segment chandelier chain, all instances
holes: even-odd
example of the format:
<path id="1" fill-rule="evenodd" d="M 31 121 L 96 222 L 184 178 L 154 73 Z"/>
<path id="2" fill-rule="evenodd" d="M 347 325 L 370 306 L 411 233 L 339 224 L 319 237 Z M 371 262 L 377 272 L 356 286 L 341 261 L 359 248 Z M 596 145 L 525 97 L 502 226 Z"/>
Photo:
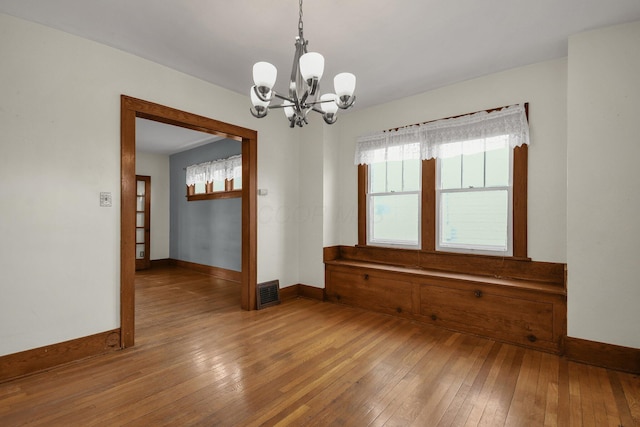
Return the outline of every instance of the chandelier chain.
<path id="1" fill-rule="evenodd" d="M 299 33 L 300 38 L 303 38 L 303 15 L 302 8 L 303 0 L 299 0 L 299 21 L 298 25 Z"/>

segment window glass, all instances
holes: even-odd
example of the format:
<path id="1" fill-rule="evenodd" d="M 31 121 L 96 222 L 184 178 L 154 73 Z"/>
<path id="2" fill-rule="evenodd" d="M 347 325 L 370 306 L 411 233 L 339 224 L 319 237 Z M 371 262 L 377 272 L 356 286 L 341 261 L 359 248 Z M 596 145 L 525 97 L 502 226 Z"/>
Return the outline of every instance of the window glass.
<path id="1" fill-rule="evenodd" d="M 240 176 L 233 179 L 233 189 L 236 190 L 242 189 L 242 177 Z"/>
<path id="2" fill-rule="evenodd" d="M 389 194 L 372 196 L 371 201 L 371 214 L 370 221 L 371 229 L 370 240 L 375 242 L 384 243 L 392 243 L 404 245 L 418 245 L 419 241 L 419 196 L 416 192 L 415 194 Z"/>
<path id="3" fill-rule="evenodd" d="M 421 160 L 417 159 L 413 160 L 404 160 L 403 179 L 403 191 L 420 191 L 421 175 Z"/>
<path id="4" fill-rule="evenodd" d="M 387 169 L 387 187 L 386 191 L 391 192 L 396 192 L 403 191 L 403 161 L 386 161 Z"/>
<path id="5" fill-rule="evenodd" d="M 386 162 L 380 162 L 378 163 L 374 163 L 369 166 L 370 176 L 369 183 L 370 181 L 370 192 L 375 193 L 380 193 L 386 191 Z"/>
<path id="6" fill-rule="evenodd" d="M 508 190 L 498 190 L 496 191 L 462 192 L 443 193 L 440 202 L 440 244 L 444 247 L 459 247 L 503 251 L 507 251 L 508 239 Z"/>
<path id="7" fill-rule="evenodd" d="M 446 157 L 437 159 L 438 181 L 436 186 L 437 198 L 437 250 L 511 255 L 511 231 L 510 220 L 512 213 L 510 178 L 512 152 L 504 136 L 480 140 L 471 140 L 453 144 L 447 144 Z"/>
<path id="8" fill-rule="evenodd" d="M 475 188 L 484 186 L 484 146 L 483 141 L 472 140 L 463 142 L 462 165 L 462 188 Z"/>
<path id="9" fill-rule="evenodd" d="M 214 192 L 219 191 L 225 191 L 225 181 L 221 180 L 214 180 L 213 183 L 213 190 Z"/>
<path id="10" fill-rule="evenodd" d="M 461 188 L 462 184 L 462 165 L 461 163 L 462 157 L 459 155 L 451 157 L 447 157 L 439 159 L 440 169 L 441 187 L 445 189 L 457 188 Z"/>
<path id="11" fill-rule="evenodd" d="M 369 165 L 368 215 L 368 242 L 374 244 L 419 247 L 420 237 L 420 200 L 421 162 L 418 158 L 411 160 L 394 160 L 377 162 Z"/>
<path id="12" fill-rule="evenodd" d="M 510 171 L 509 164 L 510 149 L 507 141 L 505 137 L 498 137 L 496 138 L 487 139 L 486 164 L 486 187 L 505 186 L 509 186 Z"/>
<path id="13" fill-rule="evenodd" d="M 195 194 L 202 194 L 206 193 L 206 184 L 204 181 L 200 181 L 195 183 Z"/>

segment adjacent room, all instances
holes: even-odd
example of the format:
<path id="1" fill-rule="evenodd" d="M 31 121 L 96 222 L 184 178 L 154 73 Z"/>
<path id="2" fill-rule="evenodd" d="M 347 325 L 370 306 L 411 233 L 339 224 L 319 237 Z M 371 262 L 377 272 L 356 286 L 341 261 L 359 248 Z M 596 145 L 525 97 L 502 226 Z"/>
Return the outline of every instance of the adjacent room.
<path id="1" fill-rule="evenodd" d="M 640 3 L 636 0 L 505 1 L 437 3 L 414 0 L 374 4 L 364 1 L 157 1 L 0 0 L 0 276 L 0 425 L 433 426 L 640 425 L 640 268 L 636 247 L 640 232 L 640 177 L 636 101 L 640 96 Z"/>

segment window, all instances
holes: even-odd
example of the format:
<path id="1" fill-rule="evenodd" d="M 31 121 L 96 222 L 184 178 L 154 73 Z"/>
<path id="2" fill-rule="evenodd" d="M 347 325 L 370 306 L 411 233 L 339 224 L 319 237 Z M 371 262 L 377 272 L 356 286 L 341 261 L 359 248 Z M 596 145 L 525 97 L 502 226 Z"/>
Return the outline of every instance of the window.
<path id="1" fill-rule="evenodd" d="M 360 137 L 356 148 L 356 162 L 359 166 L 359 226 L 358 241 L 359 245 L 395 246 L 434 251 L 526 257 L 526 216 L 527 158 L 529 138 L 525 104 L 488 111 Z"/>
<path id="2" fill-rule="evenodd" d="M 420 242 L 420 174 L 421 162 L 419 158 L 411 159 L 403 159 L 399 152 L 403 147 L 380 148 L 375 155 L 375 159 L 368 169 L 369 173 L 369 187 L 367 200 L 368 240 L 369 244 L 387 245 L 419 248 Z"/>
<path id="3" fill-rule="evenodd" d="M 187 197 L 188 201 L 202 200 L 220 198 L 224 198 L 241 197 L 242 181 L 242 157 L 239 155 L 223 159 L 192 165 L 186 168 L 186 177 Z"/>
<path id="4" fill-rule="evenodd" d="M 511 182 L 512 160 L 512 152 L 504 135 L 487 138 L 444 144 L 442 156 L 437 159 L 436 191 L 437 235 L 436 249 L 446 251 L 458 251 L 499 255 L 512 255 L 512 229 L 511 225 L 512 209 L 512 189 Z"/>

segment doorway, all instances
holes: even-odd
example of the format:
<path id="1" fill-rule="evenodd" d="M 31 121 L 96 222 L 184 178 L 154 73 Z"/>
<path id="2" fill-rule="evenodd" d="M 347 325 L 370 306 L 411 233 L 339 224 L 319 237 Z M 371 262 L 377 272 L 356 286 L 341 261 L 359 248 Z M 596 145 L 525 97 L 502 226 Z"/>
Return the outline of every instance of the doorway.
<path id="1" fill-rule="evenodd" d="M 121 348 L 134 346 L 135 324 L 135 291 L 134 287 L 136 239 L 136 194 L 137 186 L 135 170 L 135 117 L 143 118 L 236 140 L 242 142 L 242 234 L 241 279 L 241 309 L 253 311 L 256 307 L 257 256 L 257 132 L 255 131 L 161 105 L 122 95 L 121 100 L 121 287 L 120 306 L 121 328 Z"/>

